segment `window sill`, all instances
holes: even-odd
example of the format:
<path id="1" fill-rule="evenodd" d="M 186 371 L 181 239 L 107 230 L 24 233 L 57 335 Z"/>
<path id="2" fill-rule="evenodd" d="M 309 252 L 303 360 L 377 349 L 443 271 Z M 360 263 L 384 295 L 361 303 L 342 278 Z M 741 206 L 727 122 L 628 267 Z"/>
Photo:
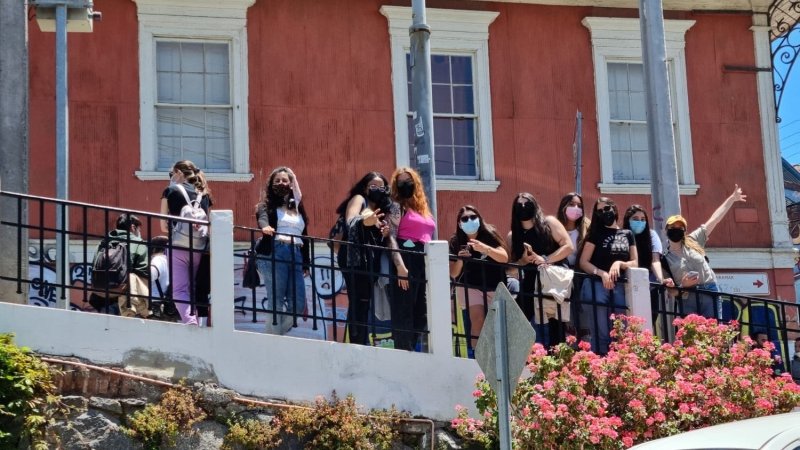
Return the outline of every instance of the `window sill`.
<path id="1" fill-rule="evenodd" d="M 599 188 L 601 194 L 651 194 L 651 189 L 650 184 L 624 184 L 602 183 L 598 183 L 597 187 Z M 680 195 L 696 195 L 700 187 L 698 184 L 689 184 L 687 185 L 679 185 L 679 191 Z"/>
<path id="2" fill-rule="evenodd" d="M 205 173 L 207 181 L 226 182 L 248 182 L 252 180 L 254 176 L 252 173 Z M 169 181 L 168 173 L 164 171 L 136 171 L 135 175 L 139 180 L 146 181 Z"/>
<path id="3" fill-rule="evenodd" d="M 500 184 L 500 181 L 470 180 L 436 179 L 436 186 L 438 191 L 460 191 L 483 192 L 496 192 Z"/>

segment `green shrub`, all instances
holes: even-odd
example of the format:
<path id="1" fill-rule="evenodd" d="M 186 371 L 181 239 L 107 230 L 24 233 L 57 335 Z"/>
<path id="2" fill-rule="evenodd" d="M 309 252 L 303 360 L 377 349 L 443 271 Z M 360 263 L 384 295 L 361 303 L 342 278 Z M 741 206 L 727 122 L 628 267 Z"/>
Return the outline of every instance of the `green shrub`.
<path id="1" fill-rule="evenodd" d="M 16 448 L 23 439 L 28 440 L 33 449 L 47 449 L 47 427 L 55 422 L 56 418 L 66 413 L 69 409 L 61 403 L 52 377 L 59 373 L 37 358 L 28 348 L 15 346 L 12 334 L 0 334 L 0 448 Z"/>
<path id="2" fill-rule="evenodd" d="M 224 439 L 222 450 L 229 450 L 240 449 L 249 450 L 256 450 L 274 448 L 281 444 L 279 421 L 277 418 L 269 422 L 255 419 L 249 419 L 241 421 L 235 421 L 230 423 L 230 427 Z"/>
<path id="3" fill-rule="evenodd" d="M 305 409 L 298 408 L 284 410 L 280 417 L 280 427 L 283 432 L 295 435 L 302 440 L 307 448 L 338 450 L 389 449 L 399 435 L 399 422 L 406 415 L 399 412 L 393 407 L 389 410 L 371 411 L 369 415 L 360 415 L 353 396 L 349 395 L 344 399 L 339 399 L 334 391 L 330 401 L 319 396 L 313 408 Z"/>
<path id="4" fill-rule="evenodd" d="M 160 402 L 155 405 L 147 405 L 144 410 L 136 412 L 128 421 L 128 427 L 125 431 L 130 437 L 142 441 L 148 449 L 158 449 L 162 444 L 173 445 L 179 432 L 190 430 L 193 424 L 205 419 L 206 413 L 198 404 L 198 400 L 195 394 L 187 387 L 180 385 L 170 389 L 164 393 Z"/>

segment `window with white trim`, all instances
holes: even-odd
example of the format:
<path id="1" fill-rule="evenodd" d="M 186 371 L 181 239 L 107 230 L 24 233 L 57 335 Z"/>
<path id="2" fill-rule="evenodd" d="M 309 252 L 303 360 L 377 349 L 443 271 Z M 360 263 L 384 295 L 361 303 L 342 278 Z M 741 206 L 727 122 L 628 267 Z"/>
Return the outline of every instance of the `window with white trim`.
<path id="1" fill-rule="evenodd" d="M 426 21 L 433 31 L 431 38 L 431 64 L 434 118 L 434 148 L 436 165 L 437 185 L 438 190 L 495 191 L 500 184 L 495 179 L 492 131 L 488 52 L 488 27 L 498 14 L 494 12 L 434 9 L 428 8 Z M 410 46 L 408 29 L 411 24 L 411 7 L 382 6 L 380 12 L 388 18 L 392 53 L 392 72 L 395 119 L 396 162 L 398 166 L 415 165 L 411 119 L 411 79 L 409 59 Z"/>
<path id="2" fill-rule="evenodd" d="M 189 159 L 206 172 L 208 179 L 218 181 L 249 181 L 254 176 L 250 173 L 247 119 L 247 59 L 246 10 L 255 0 L 231 0 L 221 7 L 217 1 L 195 0 L 190 7 L 179 0 L 134 0 L 137 4 L 139 24 L 140 121 L 141 167 L 135 176 L 144 180 L 168 179 L 167 173 L 176 160 Z"/>
<path id="3" fill-rule="evenodd" d="M 641 56 L 641 38 L 638 19 L 586 17 L 582 22 L 591 32 L 594 64 L 601 171 L 601 181 L 598 185 L 602 193 L 650 193 L 650 173 L 649 152 L 643 66 Z M 666 20 L 665 30 L 673 123 L 680 190 L 681 194 L 695 194 L 698 188 L 694 179 L 685 56 L 684 52 L 685 34 L 695 21 Z"/>

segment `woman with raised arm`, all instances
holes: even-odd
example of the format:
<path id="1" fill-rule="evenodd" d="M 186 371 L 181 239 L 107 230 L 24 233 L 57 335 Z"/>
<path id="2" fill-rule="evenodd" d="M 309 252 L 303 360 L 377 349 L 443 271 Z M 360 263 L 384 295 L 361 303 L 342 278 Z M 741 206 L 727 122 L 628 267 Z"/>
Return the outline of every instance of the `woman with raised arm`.
<path id="1" fill-rule="evenodd" d="M 564 323 L 569 319 L 569 309 L 553 308 L 553 302 L 548 302 L 540 307 L 536 299 L 539 271 L 538 266 L 545 265 L 567 266 L 567 258 L 573 251 L 573 244 L 564 226 L 553 216 L 545 216 L 535 197 L 529 193 L 518 193 L 512 205 L 511 230 L 506 238 L 511 251 L 510 260 L 524 267 L 521 269 L 520 292 L 516 300 L 529 321 L 535 317 L 538 324 L 548 324 L 548 340 L 542 337 L 541 341 L 551 346 L 564 341 L 565 337 Z"/>
<path id="2" fill-rule="evenodd" d="M 348 295 L 348 330 L 350 342 L 363 345 L 369 344 L 367 327 L 370 301 L 373 297 L 374 287 L 381 269 L 381 252 L 373 246 L 383 246 L 389 233 L 388 223 L 382 219 L 391 208 L 388 179 L 379 172 L 369 172 L 351 188 L 348 195 L 335 211 L 346 219 L 346 223 L 343 239 L 353 245 L 341 245 L 338 250 L 339 267 L 343 269 Z"/>
<path id="3" fill-rule="evenodd" d="M 194 297 L 193 293 L 197 283 L 198 271 L 202 252 L 206 248 L 181 248 L 175 247 L 176 243 L 175 232 L 176 228 L 185 229 L 189 228 L 188 224 L 162 220 L 161 225 L 162 232 L 172 234 L 172 240 L 173 248 L 170 249 L 172 294 L 177 309 L 181 318 L 182 323 L 190 325 L 198 325 L 196 307 L 191 303 Z M 182 208 L 200 197 L 200 206 L 207 214 L 211 204 L 210 196 L 204 195 L 209 189 L 203 178 L 199 177 L 200 171 L 190 160 L 183 160 L 175 163 L 170 172 L 170 184 L 162 193 L 160 212 L 165 215 L 180 217 Z M 192 236 L 193 240 L 197 240 L 199 231 L 195 230 Z"/>
<path id="4" fill-rule="evenodd" d="M 734 190 L 712 214 L 706 222 L 687 235 L 688 223 L 682 216 L 676 215 L 669 217 L 666 222 L 666 232 L 669 243 L 665 257 L 672 279 L 677 287 L 684 288 L 694 287 L 706 291 L 718 292 L 717 279 L 705 256 L 705 247 L 709 236 L 727 213 L 736 202 L 746 202 L 746 197 L 737 183 Z M 683 308 L 678 310 L 683 314 L 689 314 L 696 313 L 708 318 L 716 318 L 726 320 L 732 318 L 732 311 L 728 311 L 717 303 L 719 299 L 717 295 L 706 293 L 690 294 L 686 292 L 682 293 L 683 303 Z"/>
<path id="5" fill-rule="evenodd" d="M 638 254 L 633 234 L 630 230 L 622 229 L 617 225 L 618 215 L 617 205 L 610 198 L 600 197 L 595 203 L 590 227 L 579 259 L 581 270 L 596 277 L 585 281 L 581 293 L 583 309 L 585 313 L 583 322 L 587 322 L 594 338 L 592 345 L 599 354 L 607 354 L 610 342 L 610 314 L 616 310 L 624 312 L 626 306 L 624 285 L 618 282 L 625 270 L 638 266 Z"/>
<path id="6" fill-rule="evenodd" d="M 505 270 L 503 266 L 494 263 L 507 263 L 508 254 L 504 240 L 492 225 L 486 223 L 480 213 L 474 206 L 466 205 L 461 208 L 457 215 L 457 228 L 455 234 L 449 239 L 449 253 L 461 258 L 449 261 L 450 277 L 459 281 L 460 285 L 456 287 L 456 296 L 459 307 L 468 311 L 471 326 L 469 352 L 472 357 L 477 339 L 481 331 L 489 305 L 491 305 L 498 283 L 505 282 Z"/>
<path id="7" fill-rule="evenodd" d="M 272 171 L 263 191 L 263 200 L 256 206 L 256 218 L 263 235 L 256 249 L 258 253 L 257 264 L 259 275 L 266 288 L 271 308 L 279 317 L 276 330 L 273 324 L 273 314 L 269 314 L 266 323 L 267 332 L 278 334 L 285 334 L 293 324 L 292 318 L 301 315 L 306 307 L 304 273 L 310 265 L 309 241 L 305 239 L 307 235 L 308 219 L 303 203 L 298 180 L 290 168 L 282 166 Z"/>
<path id="8" fill-rule="evenodd" d="M 395 170 L 391 178 L 391 197 L 395 203 L 390 214 L 391 246 L 404 252 L 392 252 L 392 260 L 398 277 L 390 303 L 393 334 L 395 349 L 416 350 L 418 342 L 421 348 L 427 345 L 421 338 L 427 327 L 427 315 L 424 244 L 431 240 L 435 232 L 436 224 L 429 208 L 422 181 L 418 173 L 414 169 L 403 167 Z"/>

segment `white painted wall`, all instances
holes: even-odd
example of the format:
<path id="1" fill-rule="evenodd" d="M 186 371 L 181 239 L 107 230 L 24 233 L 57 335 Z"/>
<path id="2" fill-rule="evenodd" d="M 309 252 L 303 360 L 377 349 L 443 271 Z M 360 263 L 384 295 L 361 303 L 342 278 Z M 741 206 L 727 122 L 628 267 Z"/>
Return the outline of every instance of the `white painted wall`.
<path id="1" fill-rule="evenodd" d="M 319 395 L 329 396 L 334 389 L 340 395 L 353 394 L 361 405 L 370 408 L 385 408 L 394 405 L 400 409 L 435 419 L 447 420 L 453 417 L 456 403 L 471 407 L 474 381 L 480 370 L 475 361 L 452 357 L 449 282 L 447 274 L 447 242 L 433 241 L 427 247 L 430 344 L 430 354 L 246 332 L 234 330 L 233 285 L 233 227 L 231 211 L 213 211 L 211 216 L 212 290 L 214 327 L 210 328 L 189 327 L 178 324 L 0 302 L 0 332 L 14 332 L 18 343 L 47 354 L 82 357 L 97 363 L 123 365 L 128 356 L 142 352 L 153 352 L 153 361 L 163 360 L 158 354 L 170 354 L 182 360 L 200 359 L 213 368 L 220 384 L 246 395 L 309 402 Z M 637 290 L 632 303 L 650 306 Z"/>

